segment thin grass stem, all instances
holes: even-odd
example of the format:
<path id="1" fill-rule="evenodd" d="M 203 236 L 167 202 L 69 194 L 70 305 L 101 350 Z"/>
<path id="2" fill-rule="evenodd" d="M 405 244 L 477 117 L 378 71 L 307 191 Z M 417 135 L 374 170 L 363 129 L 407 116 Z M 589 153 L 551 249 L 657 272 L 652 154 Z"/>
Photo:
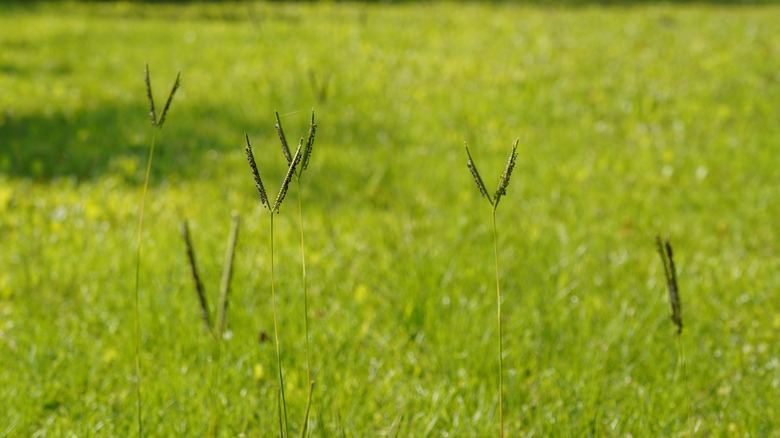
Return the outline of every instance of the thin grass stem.
<path id="1" fill-rule="evenodd" d="M 519 140 L 515 140 L 508 160 L 503 172 L 500 176 L 498 186 L 492 198 L 488 192 L 485 185 L 478 171 L 467 145 L 464 144 L 468 158 L 467 166 L 482 196 L 488 199 L 491 206 L 496 285 L 496 309 L 498 334 L 499 392 L 498 397 L 499 407 L 499 436 L 503 438 L 504 434 L 503 396 L 504 392 L 503 387 L 503 331 L 501 318 L 502 314 L 501 309 L 500 275 L 498 252 L 498 237 L 496 219 L 496 212 L 500 199 L 505 195 L 516 159 Z"/>
<path id="2" fill-rule="evenodd" d="M 499 357 L 499 411 L 500 437 L 504 436 L 503 401 L 503 332 L 501 318 L 501 299 L 499 273 L 499 261 L 498 256 L 496 216 L 494 208 L 492 214 L 494 250 L 497 300 L 497 325 L 499 337 L 498 341 Z"/>
<path id="3" fill-rule="evenodd" d="M 307 279 L 305 249 L 305 240 L 300 183 L 300 175 L 296 180 L 296 191 L 298 203 L 299 217 L 299 224 L 301 249 L 302 282 L 304 305 L 304 317 L 305 339 L 305 345 L 307 365 L 307 380 L 308 384 L 307 407 L 305 415 L 303 428 L 304 432 L 303 437 L 307 433 L 309 426 L 309 416 L 312 397 L 313 381 L 311 377 L 311 367 L 309 337 L 308 299 L 307 286 Z"/>
<path id="4" fill-rule="evenodd" d="M 180 73 L 177 73 L 176 80 L 166 102 L 161 119 L 157 121 L 148 64 L 146 62 L 144 72 L 144 79 L 149 109 L 148 115 L 153 128 L 153 134 L 145 174 L 140 206 L 136 253 L 134 300 L 135 338 L 135 349 L 134 347 L 137 408 L 138 436 L 143 437 L 142 398 L 141 387 L 140 344 L 140 321 L 139 298 L 140 280 L 141 248 L 145 205 L 155 148 L 157 130 L 161 128 L 171 104 L 174 95 L 180 84 Z"/>
<path id="5" fill-rule="evenodd" d="M 143 437 L 143 430 L 141 380 L 140 351 L 140 321 L 139 298 L 142 237 L 144 219 L 145 205 L 155 149 L 157 129 L 154 129 L 150 149 L 147 162 L 139 212 L 139 220 L 136 245 L 135 281 L 134 294 L 134 322 L 135 334 L 134 345 L 136 393 L 137 405 L 137 424 L 139 437 Z M 148 68 L 147 70 L 147 82 L 148 80 Z"/>
<path id="6" fill-rule="evenodd" d="M 309 396 L 307 402 L 303 426 L 301 436 L 301 438 L 306 438 L 309 434 L 309 424 L 310 412 L 312 403 L 312 399 L 311 395 L 313 391 L 314 382 L 310 380 L 309 382 L 308 389 Z"/>
<path id="7" fill-rule="evenodd" d="M 284 437 L 288 436 L 288 425 L 285 394 L 284 387 L 284 382 L 281 359 L 280 346 L 276 305 L 275 281 L 274 264 L 274 224 L 273 219 L 274 215 L 272 210 L 270 216 L 270 237 L 271 259 L 271 275 L 272 297 L 272 305 L 274 329 L 278 374 L 281 399 L 281 403 L 280 422 L 283 417 L 284 428 L 280 432 Z"/>

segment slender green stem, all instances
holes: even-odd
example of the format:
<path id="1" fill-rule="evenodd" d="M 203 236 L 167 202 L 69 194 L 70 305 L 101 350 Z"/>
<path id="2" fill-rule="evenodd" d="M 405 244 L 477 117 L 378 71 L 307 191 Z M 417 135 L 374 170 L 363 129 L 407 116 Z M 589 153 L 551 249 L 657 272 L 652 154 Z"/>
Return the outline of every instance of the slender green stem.
<path id="1" fill-rule="evenodd" d="M 135 330 L 134 337 L 135 374 L 137 406 L 137 416 L 138 436 L 143 437 L 142 403 L 141 384 L 140 349 L 140 322 L 139 299 L 140 277 L 141 251 L 142 235 L 144 218 L 145 204 L 155 148 L 157 129 L 154 129 L 146 168 L 139 213 L 139 220 L 136 247 L 135 285 L 134 292 L 134 326 Z"/>
<path id="2" fill-rule="evenodd" d="M 676 368 L 677 368 L 674 378 L 678 381 L 682 380 L 685 387 L 685 393 L 688 415 L 686 423 L 689 423 L 689 435 L 694 437 L 695 429 L 691 400 L 691 393 L 690 383 L 686 377 L 685 372 L 685 366 L 684 349 L 682 345 L 681 335 L 676 335 L 676 341 L 678 353 Z"/>
<path id="3" fill-rule="evenodd" d="M 211 364 L 211 383 L 210 400 L 211 408 L 209 417 L 208 436 L 211 437 L 215 437 L 218 435 L 219 423 L 219 419 L 221 415 L 221 407 L 219 401 L 218 388 L 220 387 L 221 379 L 221 338 L 214 334 L 213 338 L 214 342 L 213 347 L 214 360 Z"/>
<path id="4" fill-rule="evenodd" d="M 499 274 L 499 267 L 497 243 L 497 233 L 495 207 L 492 212 L 493 235 L 494 245 L 495 266 L 496 280 L 497 304 L 497 323 L 499 338 L 498 336 L 499 359 L 499 411 L 500 433 L 500 437 L 504 436 L 503 402 L 503 334 L 501 320 L 501 300 Z"/>
<path id="5" fill-rule="evenodd" d="M 284 383 L 281 359 L 276 306 L 275 282 L 274 263 L 274 241 L 273 237 L 274 231 L 273 220 L 274 214 L 273 209 L 270 213 L 270 238 L 271 260 L 271 275 L 272 297 L 272 302 L 274 329 L 276 349 L 278 372 L 281 400 L 281 405 L 283 413 L 284 423 L 284 430 L 280 430 L 280 434 L 284 436 L 288 436 L 287 427 L 288 422 L 287 421 L 286 402 L 284 388 Z M 280 418 L 282 416 L 280 412 Z"/>
<path id="6" fill-rule="evenodd" d="M 311 402 L 313 382 L 311 378 L 311 369 L 309 341 L 308 301 L 307 292 L 307 279 L 305 257 L 305 248 L 304 227 L 301 196 L 300 181 L 300 175 L 296 180 L 297 197 L 299 210 L 299 224 L 301 247 L 302 284 L 303 289 L 304 307 L 305 347 L 307 364 L 308 400 L 307 404 L 310 406 Z M 308 432 L 309 410 L 308 408 L 304 420 L 304 433 Z"/>

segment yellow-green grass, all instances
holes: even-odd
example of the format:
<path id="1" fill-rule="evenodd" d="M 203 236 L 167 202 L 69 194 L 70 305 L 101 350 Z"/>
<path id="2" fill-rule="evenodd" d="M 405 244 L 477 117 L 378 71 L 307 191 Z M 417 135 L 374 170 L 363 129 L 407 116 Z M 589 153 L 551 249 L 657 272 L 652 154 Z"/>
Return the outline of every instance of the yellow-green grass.
<path id="1" fill-rule="evenodd" d="M 664 6 L 525 7 L 503 4 L 203 4 L 188 6 L 117 4 L 0 4 L 0 325 L 0 435 L 125 435 L 135 432 L 132 291 L 139 194 L 150 137 L 143 80 L 144 62 L 153 67 L 158 101 L 178 70 L 183 83 L 157 148 L 146 210 L 140 290 L 144 425 L 149 436 L 191 436 L 206 433 L 212 394 L 207 375 L 213 342 L 205 336 L 177 227 L 185 217 L 198 239 L 199 266 L 206 286 L 219 284 L 226 226 L 234 210 L 245 220 L 234 266 L 228 339 L 221 348 L 220 433 L 262 435 L 278 430 L 267 220 L 246 167 L 243 134 L 247 131 L 267 181 L 281 181 L 286 167 L 274 129 L 276 109 L 288 133 L 305 132 L 312 107 L 317 112 L 317 145 L 301 195 L 306 211 L 306 249 L 314 391 L 312 436 L 390 434 L 401 436 L 494 434 L 498 422 L 495 305 L 491 282 L 492 236 L 463 158 L 463 141 L 477 153 L 481 169 L 501 169 L 511 140 L 520 137 L 517 164 L 499 214 L 506 433 L 661 436 L 690 433 L 773 435 L 778 431 L 780 248 L 780 162 L 780 7 Z M 307 391 L 297 217 L 292 207 L 275 218 L 277 299 L 291 435 L 304 415 Z M 674 379 L 677 347 L 654 237 L 659 234 L 673 239 L 684 318 L 685 383 Z M 310 71 L 329 88 L 325 98 L 310 86 Z"/>

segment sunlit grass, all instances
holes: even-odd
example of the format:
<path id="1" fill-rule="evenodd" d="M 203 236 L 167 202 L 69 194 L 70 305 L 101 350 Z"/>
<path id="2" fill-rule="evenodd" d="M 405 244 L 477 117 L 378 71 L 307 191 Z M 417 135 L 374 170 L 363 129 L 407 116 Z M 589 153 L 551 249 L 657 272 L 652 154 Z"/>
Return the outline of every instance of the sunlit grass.
<path id="1" fill-rule="evenodd" d="M 503 308 L 506 433 L 660 436 L 690 433 L 776 434 L 779 304 L 777 146 L 780 142 L 778 7 L 667 6 L 539 8 L 504 5 L 445 5 L 284 4 L 164 6 L 113 4 L 0 6 L 0 76 L 0 380 L 0 435 L 126 435 L 134 433 L 132 297 L 128 295 L 138 204 L 149 140 L 141 68 L 147 60 L 163 88 L 179 69 L 187 74 L 152 168 L 139 290 L 144 372 L 144 428 L 150 436 L 201 436 L 207 432 L 212 394 L 202 375 L 212 362 L 211 339 L 205 338 L 177 228 L 187 216 L 201 254 L 222 254 L 226 212 L 237 211 L 245 220 L 235 258 L 229 332 L 221 348 L 220 431 L 230 436 L 267 434 L 278 429 L 272 311 L 268 293 L 268 229 L 252 189 L 241 148 L 246 127 L 255 147 L 281 159 L 269 114 L 278 109 L 286 126 L 306 126 L 313 106 L 321 126 L 311 170 L 317 177 L 300 192 L 305 209 L 311 351 L 324 352 L 311 362 L 317 382 L 311 420 L 311 435 L 384 434 L 403 436 L 494 434 L 498 413 L 495 365 L 495 296 L 488 282 L 493 254 L 483 208 L 468 208 L 476 197 L 463 165 L 463 141 L 479 153 L 480 169 L 501 169 L 508 138 L 521 137 L 522 172 L 514 171 L 510 196 L 501 200 L 501 292 L 514 305 Z M 279 321 L 288 340 L 282 355 L 291 419 L 305 418 L 306 378 L 302 295 L 279 295 Z M 685 387 L 670 389 L 676 357 L 669 350 L 669 308 L 653 237 L 661 232 L 674 240 L 685 309 Z M 298 260 L 300 236 L 295 213 L 274 220 L 278 259 Z M 300 265 L 293 263 L 276 267 L 279 290 L 302 290 Z M 203 284 L 220 284 L 220 257 L 200 257 Z M 330 80 L 325 100 L 310 84 L 309 71 Z M 264 179 L 281 181 L 284 166 L 269 166 Z"/>

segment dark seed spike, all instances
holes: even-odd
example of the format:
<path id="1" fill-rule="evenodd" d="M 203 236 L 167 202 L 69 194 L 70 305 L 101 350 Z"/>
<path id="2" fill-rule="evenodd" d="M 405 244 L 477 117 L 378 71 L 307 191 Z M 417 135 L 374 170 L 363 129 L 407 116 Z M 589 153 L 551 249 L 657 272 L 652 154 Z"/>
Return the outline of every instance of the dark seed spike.
<path id="1" fill-rule="evenodd" d="M 160 118 L 156 126 L 160 129 L 162 129 L 164 123 L 173 98 L 180 85 L 180 72 L 177 73 L 176 79 L 167 99 L 167 100 Z"/>
<path id="2" fill-rule="evenodd" d="M 300 165 L 297 166 L 294 173 L 298 178 L 300 178 L 304 170 L 302 165 L 304 153 L 305 153 L 305 145 L 303 136 L 301 136 L 299 140 L 299 147 L 301 151 Z"/>
<path id="3" fill-rule="evenodd" d="M 677 335 L 681 334 L 683 326 L 681 311 L 681 304 L 679 296 L 679 291 L 678 287 L 676 269 L 673 256 L 673 252 L 671 244 L 667 238 L 665 244 L 669 265 L 669 270 L 671 274 L 669 285 L 670 301 L 672 308 L 672 314 L 671 319 L 677 327 Z"/>
<path id="4" fill-rule="evenodd" d="M 289 166 L 292 161 L 292 157 L 284 132 L 280 120 L 278 112 L 275 111 L 276 123 L 275 127 L 276 131 L 281 143 L 283 153 L 286 159 Z"/>
<path id="5" fill-rule="evenodd" d="M 269 207 L 268 197 L 267 196 L 266 191 L 261 180 L 259 173 L 252 151 L 248 136 L 245 132 L 246 143 L 247 145 L 245 149 L 246 156 L 256 184 L 256 187 L 259 193 L 261 200 L 261 204 L 265 207 Z"/>
<path id="6" fill-rule="evenodd" d="M 199 303 L 202 318 L 207 331 L 212 331 L 212 324 L 210 319 L 206 297 L 198 271 L 195 256 L 193 245 L 192 244 L 188 223 L 185 219 L 182 224 L 181 229 L 181 233 L 185 243 L 188 261 L 191 269 L 191 274 L 193 278 L 195 290 Z"/>
<path id="7" fill-rule="evenodd" d="M 468 156 L 468 160 L 467 165 L 482 196 L 487 198 L 491 205 L 494 205 L 494 203 L 488 192 L 484 183 L 478 171 L 468 148 L 464 143 L 465 148 Z"/>
<path id="8" fill-rule="evenodd" d="M 292 161 L 289 167 L 286 175 L 281 186 L 273 207 L 271 210 L 274 212 L 278 213 L 281 205 L 285 197 L 287 192 L 293 175 L 295 174 L 296 168 L 299 163 L 301 159 L 302 139 L 298 146 Z"/>
<path id="9" fill-rule="evenodd" d="M 676 271 L 671 243 L 668 239 L 664 240 L 657 236 L 656 241 L 657 249 L 664 265 L 664 273 L 667 284 L 670 304 L 672 309 L 671 319 L 677 328 L 677 335 L 681 334 L 683 326 Z"/>
<path id="10" fill-rule="evenodd" d="M 148 63 L 146 63 L 145 66 L 144 77 L 149 109 L 149 117 L 152 125 L 156 127 L 157 125 L 157 120 L 155 110 L 154 102 L 152 93 Z"/>
<path id="11" fill-rule="evenodd" d="M 302 157 L 302 170 L 307 170 L 314 142 L 316 131 L 317 126 L 315 122 L 314 110 L 312 110 L 311 116 L 311 120 L 307 139 Z"/>
<path id="12" fill-rule="evenodd" d="M 496 190 L 494 196 L 495 201 L 494 204 L 494 208 L 497 208 L 499 202 L 502 196 L 506 194 L 506 192 L 515 163 L 517 156 L 517 148 L 519 143 L 519 139 L 517 139 L 514 144 L 510 155 L 507 163 L 503 172 L 501 176 Z"/>

